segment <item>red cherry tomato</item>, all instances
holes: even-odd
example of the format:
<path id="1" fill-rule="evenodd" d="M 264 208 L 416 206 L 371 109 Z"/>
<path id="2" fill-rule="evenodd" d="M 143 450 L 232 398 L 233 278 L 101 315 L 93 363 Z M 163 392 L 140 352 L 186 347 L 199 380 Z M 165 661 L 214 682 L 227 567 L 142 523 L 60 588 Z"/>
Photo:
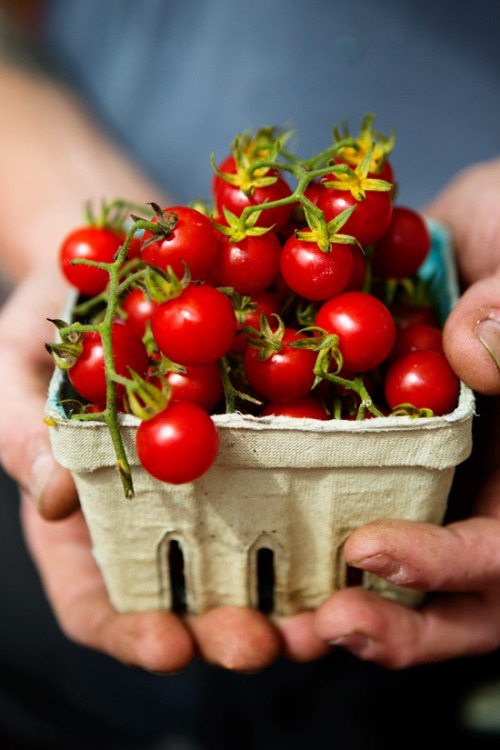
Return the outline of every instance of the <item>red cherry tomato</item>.
<path id="1" fill-rule="evenodd" d="M 280 264 L 282 276 L 289 287 L 297 294 L 307 299 L 316 301 L 328 299 L 343 291 L 350 279 L 353 266 L 353 257 L 350 244 L 332 243 L 329 251 L 325 252 L 314 242 L 299 238 L 293 235 L 285 243 L 282 250 Z"/>
<path id="2" fill-rule="evenodd" d="M 414 351 L 400 357 L 390 366 L 385 379 L 385 397 L 391 410 L 402 404 L 410 404 L 418 409 L 430 408 L 435 416 L 449 413 L 456 408 L 459 396 L 460 382 L 443 354 L 435 351 Z"/>
<path id="3" fill-rule="evenodd" d="M 436 326 L 423 323 L 416 323 L 404 328 L 398 329 L 394 346 L 390 355 L 391 360 L 408 353 L 412 351 L 429 350 L 443 352 L 442 335 L 442 331 Z"/>
<path id="4" fill-rule="evenodd" d="M 143 337 L 146 331 L 147 323 L 151 321 L 152 315 L 158 304 L 158 303 L 147 296 L 143 290 L 137 288 L 128 292 L 121 302 L 121 307 L 126 316 L 126 324 L 132 328 L 138 336 Z"/>
<path id="5" fill-rule="evenodd" d="M 222 218 L 224 207 L 239 217 L 247 206 L 255 206 L 289 197 L 291 193 L 289 185 L 277 170 L 269 170 L 266 176 L 276 177 L 275 182 L 269 185 L 261 187 L 254 187 L 249 195 L 238 186 L 232 184 L 216 174 L 212 184 L 212 191 L 218 213 Z M 274 208 L 263 209 L 256 223 L 259 227 L 272 227 L 278 233 L 286 226 L 291 217 L 293 210 L 293 203 Z M 230 174 L 236 174 L 236 164 L 233 156 L 231 154 L 220 164 L 219 169 L 223 172 Z"/>
<path id="6" fill-rule="evenodd" d="M 309 394 L 315 380 L 314 367 L 316 360 L 316 353 L 310 350 L 294 348 L 288 344 L 304 336 L 293 329 L 285 329 L 282 341 L 283 345 L 280 351 L 274 353 L 266 359 L 261 359 L 259 350 L 250 344 L 246 349 L 243 360 L 243 364 L 246 376 L 252 388 L 259 394 L 270 401 L 295 401 Z"/>
<path id="7" fill-rule="evenodd" d="M 435 309 L 429 305 L 413 304 L 397 300 L 390 305 L 390 310 L 398 329 L 402 329 L 414 324 L 421 323 L 439 327 L 439 322 L 437 313 Z"/>
<path id="8" fill-rule="evenodd" d="M 393 210 L 391 222 L 387 230 L 377 241 L 374 246 L 371 258 L 373 275 L 385 279 L 392 278 L 403 278 L 414 275 L 427 257 L 431 246 L 431 236 L 423 217 L 417 212 L 409 208 L 397 205 Z"/>
<path id="9" fill-rule="evenodd" d="M 227 353 L 232 343 L 236 330 L 236 317 L 229 298 L 220 291 L 206 284 L 197 285 L 189 284 L 179 296 L 160 304 L 153 313 L 151 324 L 153 335 L 158 347 L 169 359 L 178 364 L 187 366 L 207 364 L 218 360 Z"/>
<path id="10" fill-rule="evenodd" d="M 61 270 L 69 283 L 83 294 L 90 297 L 98 295 L 106 288 L 109 278 L 107 271 L 94 267 L 81 264 L 75 265 L 70 262 L 74 259 L 83 259 L 108 263 L 112 263 L 123 241 L 122 237 L 109 229 L 91 226 L 87 226 L 76 229 L 66 236 L 61 245 L 59 256 Z"/>
<path id="11" fill-rule="evenodd" d="M 237 312 L 237 331 L 230 349 L 230 353 L 243 353 L 248 344 L 247 336 L 240 332 L 243 327 L 251 327 L 260 330 L 261 318 L 263 314 L 270 323 L 273 316 L 279 314 L 280 308 L 277 297 L 278 296 L 266 290 L 252 295 L 252 309 L 247 310 L 245 314 L 241 316 Z"/>
<path id="12" fill-rule="evenodd" d="M 184 275 L 186 264 L 189 269 L 193 280 L 204 280 L 216 258 L 217 252 L 217 240 L 214 228 L 209 218 L 196 209 L 185 206 L 174 206 L 163 210 L 164 220 L 172 227 L 161 234 L 155 241 L 153 232 L 144 232 L 142 243 L 141 258 L 146 262 L 158 267 L 164 271 L 170 266 L 179 279 Z M 152 221 L 157 223 L 159 219 L 155 217 Z"/>
<path id="13" fill-rule="evenodd" d="M 260 236 L 248 236 L 237 242 L 232 240 L 227 236 L 219 233 L 218 253 L 211 271 L 211 280 L 214 285 L 232 287 L 237 293 L 251 295 L 264 290 L 272 284 L 278 276 L 281 250 L 281 244 L 272 230 Z"/>
<path id="14" fill-rule="evenodd" d="M 336 334 L 339 339 L 339 348 L 343 357 L 343 370 L 350 373 L 364 372 L 372 369 L 382 363 L 388 356 L 394 344 L 396 331 L 394 321 L 387 307 L 373 295 L 358 291 L 350 291 L 339 295 L 324 303 L 320 308 L 315 319 L 315 325 L 324 329 L 329 333 Z"/>
<path id="15" fill-rule="evenodd" d="M 286 416 L 294 418 L 310 418 L 324 420 L 331 419 L 323 404 L 318 400 L 311 396 L 307 396 L 302 399 L 289 402 L 270 402 L 261 410 L 261 416 Z"/>
<path id="16" fill-rule="evenodd" d="M 212 420 L 206 411 L 196 404 L 186 401 L 171 402 L 161 413 L 149 420 L 141 422 L 136 432 L 136 450 L 140 462 L 149 474 L 161 481 L 173 484 L 181 484 L 194 481 L 204 474 L 213 464 L 218 452 L 218 432 Z"/>
<path id="17" fill-rule="evenodd" d="M 88 331 L 83 334 L 82 347 L 82 352 L 74 364 L 68 371 L 68 377 L 78 394 L 92 403 L 99 404 L 106 402 L 106 384 L 104 354 L 101 336 L 98 332 Z M 146 348 L 141 339 L 130 327 L 120 322 L 115 322 L 112 329 L 112 342 L 114 357 L 114 366 L 117 374 L 126 377 L 130 377 L 129 367 L 142 377 L 147 373 L 149 360 Z M 122 396 L 125 390 L 121 384 L 116 384 L 116 396 Z"/>
<path id="18" fill-rule="evenodd" d="M 197 404 L 202 408 L 209 412 L 217 405 L 223 394 L 223 388 L 221 376 L 218 365 L 214 363 L 205 365 L 185 367 L 185 372 L 170 371 L 166 374 L 166 378 L 171 388 L 171 401 L 189 401 Z"/>
<path id="19" fill-rule="evenodd" d="M 366 191 L 365 198 L 358 201 L 349 190 L 340 190 L 326 186 L 318 199 L 318 207 L 324 212 L 326 220 L 330 221 L 343 211 L 354 206 L 354 210 L 342 227 L 341 232 L 355 237 L 362 246 L 370 245 L 380 238 L 388 228 L 390 223 L 393 209 L 391 191 L 380 191 L 372 190 Z"/>

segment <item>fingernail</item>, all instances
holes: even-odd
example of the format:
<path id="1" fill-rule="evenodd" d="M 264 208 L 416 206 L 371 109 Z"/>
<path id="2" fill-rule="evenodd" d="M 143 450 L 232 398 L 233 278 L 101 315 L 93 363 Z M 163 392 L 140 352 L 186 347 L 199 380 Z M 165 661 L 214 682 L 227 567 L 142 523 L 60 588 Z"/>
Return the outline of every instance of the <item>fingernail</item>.
<path id="1" fill-rule="evenodd" d="M 353 632 L 337 637 L 329 642 L 331 646 L 337 647 L 341 647 L 353 653 L 358 656 L 361 656 L 370 646 L 372 642 L 370 638 L 364 634 L 359 632 Z"/>
<path id="2" fill-rule="evenodd" d="M 407 569 L 398 561 L 396 561 L 383 553 L 379 553 L 350 563 L 354 567 L 376 574 L 393 583 L 400 585 L 408 584 L 411 580 L 411 577 Z"/>
<path id="3" fill-rule="evenodd" d="M 489 317 L 478 322 L 475 331 L 477 337 L 489 353 L 499 370 L 500 370 L 500 310 L 492 310 Z"/>
<path id="4" fill-rule="evenodd" d="M 55 461 L 50 453 L 40 453 L 34 460 L 32 464 L 30 482 L 30 493 L 35 504 L 40 508 L 43 494 L 53 474 L 56 467 Z"/>

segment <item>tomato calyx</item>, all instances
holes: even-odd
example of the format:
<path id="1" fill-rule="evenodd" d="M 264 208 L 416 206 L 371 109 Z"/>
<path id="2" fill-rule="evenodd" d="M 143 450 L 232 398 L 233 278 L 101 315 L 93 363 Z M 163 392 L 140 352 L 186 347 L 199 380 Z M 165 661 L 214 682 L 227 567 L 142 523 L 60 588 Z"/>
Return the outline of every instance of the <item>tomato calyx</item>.
<path id="1" fill-rule="evenodd" d="M 260 318 L 260 328 L 259 330 L 251 326 L 246 326 L 242 328 L 241 333 L 247 336 L 249 345 L 259 350 L 259 359 L 263 361 L 268 359 L 275 353 L 281 351 L 284 345 L 283 338 L 285 334 L 286 328 L 285 324 L 281 317 L 275 313 L 271 313 L 271 317 L 277 318 L 277 328 L 273 330 L 267 317 L 263 313 Z"/>
<path id="2" fill-rule="evenodd" d="M 178 222 L 178 215 L 173 211 L 163 211 L 157 203 L 149 203 L 153 211 L 154 217 L 150 220 L 134 215 L 132 217 L 136 224 L 136 227 L 151 233 L 151 237 L 147 238 L 142 245 L 142 249 L 159 240 L 168 238 L 174 230 Z"/>
<path id="3" fill-rule="evenodd" d="M 231 242 L 240 242 L 247 237 L 258 237 L 272 231 L 272 227 L 258 226 L 256 224 L 263 210 L 254 210 L 249 213 L 243 212 L 239 217 L 223 206 L 223 212 L 226 224 L 222 224 L 215 221 L 213 223 L 217 230 L 222 234 L 228 237 Z"/>
<path id="4" fill-rule="evenodd" d="M 83 349 L 83 330 L 74 324 L 71 325 L 60 319 L 46 319 L 55 325 L 61 337 L 61 342 L 49 343 L 45 343 L 45 349 L 52 357 L 56 366 L 62 370 L 68 370 L 75 364 Z"/>
<path id="5" fill-rule="evenodd" d="M 429 418 L 434 416 L 433 410 L 429 408 L 419 408 L 409 403 L 404 403 L 398 405 L 391 410 L 390 415 L 393 416 L 405 416 L 409 417 L 413 419 L 425 418 Z"/>
<path id="6" fill-rule="evenodd" d="M 359 164 L 367 153 L 372 150 L 369 172 L 376 174 L 381 171 L 395 145 L 395 129 L 391 128 L 391 134 L 387 136 L 379 131 L 374 130 L 373 126 L 376 116 L 372 113 L 367 113 L 362 119 L 358 136 L 351 135 L 347 121 L 343 120 L 342 129 L 336 124 L 333 129 L 333 141 L 341 146 L 337 153 L 338 158 L 347 163 L 353 165 Z M 351 139 L 355 142 L 351 145 L 342 145 L 346 139 Z"/>
<path id="7" fill-rule="evenodd" d="M 373 177 L 371 175 L 372 164 L 375 147 L 375 143 L 372 143 L 370 147 L 364 155 L 360 162 L 353 168 L 345 163 L 336 164 L 332 166 L 330 175 L 332 179 L 325 178 L 323 184 L 325 187 L 341 191 L 349 191 L 358 203 L 366 198 L 366 193 L 371 191 L 380 192 L 388 192 L 393 190 L 393 184 L 385 180 Z"/>
<path id="8" fill-rule="evenodd" d="M 309 242 L 315 242 L 321 250 L 326 253 L 331 252 L 333 244 L 354 244 L 363 249 L 357 239 L 351 235 L 345 234 L 339 231 L 356 209 L 356 205 L 347 208 L 328 222 L 326 220 L 323 212 L 318 209 L 313 210 L 308 206 L 304 206 L 304 211 L 308 227 L 307 229 L 299 230 L 295 231 L 295 236 L 299 239 Z"/>
<path id="9" fill-rule="evenodd" d="M 126 389 L 125 396 L 125 400 L 127 408 L 133 415 L 144 421 L 151 419 L 165 409 L 170 402 L 171 389 L 168 383 L 165 379 L 158 379 L 160 387 L 150 380 L 142 377 L 130 368 L 131 379 L 120 379 L 124 384 Z"/>
<path id="10" fill-rule="evenodd" d="M 259 129 L 255 135 L 250 131 L 246 131 L 235 138 L 231 148 L 231 155 L 234 162 L 234 170 L 228 171 L 219 168 L 215 161 L 214 155 L 211 156 L 211 164 L 217 176 L 233 186 L 239 188 L 246 196 L 251 196 L 255 189 L 270 186 L 277 182 L 279 175 L 276 169 L 276 161 L 284 142 L 290 137 L 291 133 L 283 133 L 279 136 L 277 129 L 272 127 L 266 127 Z"/>

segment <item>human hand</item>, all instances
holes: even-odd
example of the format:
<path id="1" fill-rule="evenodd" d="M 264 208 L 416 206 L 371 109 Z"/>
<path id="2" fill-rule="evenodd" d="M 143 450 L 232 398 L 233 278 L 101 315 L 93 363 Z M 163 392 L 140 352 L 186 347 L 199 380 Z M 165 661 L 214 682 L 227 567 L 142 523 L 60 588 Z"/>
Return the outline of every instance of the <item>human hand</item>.
<path id="1" fill-rule="evenodd" d="M 18 286 L 0 312 L 0 375 L 3 386 L 0 392 L 0 461 L 19 484 L 22 496 L 22 519 L 26 542 L 39 572 L 47 596 L 62 629 L 72 640 L 115 657 L 125 663 L 156 672 L 168 673 L 184 669 L 196 655 L 214 664 L 242 671 L 260 670 L 283 652 L 296 659 L 309 659 L 323 653 L 327 647 L 312 633 L 309 613 L 288 619 L 281 625 L 273 624 L 260 613 L 240 608 L 219 608 L 200 616 L 192 616 L 182 619 L 169 612 L 152 612 L 141 614 L 118 614 L 110 603 L 101 574 L 92 555 L 90 539 L 70 474 L 53 461 L 50 446 L 48 429 L 43 420 L 48 381 L 54 365 L 43 347 L 53 337 L 53 326 L 45 319 L 59 317 L 66 287 L 50 267 L 33 274 Z"/>
<path id="2" fill-rule="evenodd" d="M 490 430 L 481 446 L 484 471 L 474 475 L 476 497 L 473 517 L 442 527 L 396 520 L 381 520 L 357 529 L 345 543 L 344 559 L 354 567 L 374 573 L 394 583 L 432 593 L 420 609 L 410 609 L 364 590 L 351 588 L 336 593 L 315 613 L 314 631 L 328 643 L 342 646 L 359 657 L 394 668 L 493 651 L 500 645 L 500 445 L 497 436 L 498 399 L 488 399 L 486 428 Z M 444 331 L 445 351 L 457 374 L 478 393 L 492 396 L 500 393 L 500 215 L 497 208 L 500 198 L 500 164 L 500 160 L 465 170 L 424 211 L 449 226 L 453 234 L 459 268 L 466 290 L 447 320 Z"/>

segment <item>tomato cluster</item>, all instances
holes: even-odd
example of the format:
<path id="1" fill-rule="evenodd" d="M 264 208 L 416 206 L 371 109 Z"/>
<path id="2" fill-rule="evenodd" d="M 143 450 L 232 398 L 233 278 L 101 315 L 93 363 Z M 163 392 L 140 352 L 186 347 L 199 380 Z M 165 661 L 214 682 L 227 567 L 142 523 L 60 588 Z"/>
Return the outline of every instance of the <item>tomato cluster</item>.
<path id="1" fill-rule="evenodd" d="M 236 137 L 230 153 L 215 167 L 209 205 L 144 206 L 145 216 L 108 211 L 102 223 L 78 227 L 63 240 L 60 252 L 61 268 L 69 283 L 81 293 L 74 323 L 57 322 L 62 342 L 48 347 L 57 364 L 65 369 L 77 395 L 83 400 L 76 418 L 102 418 L 113 426 L 117 411 L 130 411 L 142 419 L 137 431 L 136 452 L 144 468 L 161 481 L 179 484 L 197 479 L 211 466 L 217 454 L 218 434 L 210 415 L 223 411 L 319 419 L 364 419 L 394 414 L 422 417 L 449 413 L 457 404 L 460 383 L 443 354 L 440 324 L 431 290 L 417 275 L 429 252 L 432 238 L 421 213 L 397 203 L 397 186 L 390 156 L 394 141 L 375 132 L 369 115 L 356 137 L 335 130 L 332 144 L 309 160 L 300 159 L 285 149 L 287 135 L 268 128 Z"/>

